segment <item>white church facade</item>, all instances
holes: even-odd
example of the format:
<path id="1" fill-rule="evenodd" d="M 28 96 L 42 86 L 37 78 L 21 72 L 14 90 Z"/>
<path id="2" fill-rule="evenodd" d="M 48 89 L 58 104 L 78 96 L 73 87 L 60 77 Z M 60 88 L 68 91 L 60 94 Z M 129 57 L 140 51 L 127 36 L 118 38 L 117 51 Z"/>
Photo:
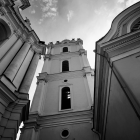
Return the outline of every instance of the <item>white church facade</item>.
<path id="1" fill-rule="evenodd" d="M 53 140 L 59 140 L 63 139 L 74 140 L 79 139 L 84 140 L 88 137 L 88 140 L 92 140 L 93 139 L 98 140 L 98 134 L 92 131 L 93 129 L 93 99 L 91 98 L 93 93 L 93 81 L 94 72 L 91 68 L 87 59 L 87 54 L 82 45 L 83 44 L 81 39 L 73 40 L 65 40 L 61 42 L 58 42 L 55 44 L 50 43 L 47 47 L 48 47 L 48 52 L 44 58 L 44 65 L 42 71 L 37 78 L 38 79 L 36 91 L 33 100 L 30 112 L 29 119 L 25 124 L 22 130 L 21 140 L 26 140 L 24 139 L 32 140 L 36 138 L 36 140 L 46 140 L 44 139 Z"/>

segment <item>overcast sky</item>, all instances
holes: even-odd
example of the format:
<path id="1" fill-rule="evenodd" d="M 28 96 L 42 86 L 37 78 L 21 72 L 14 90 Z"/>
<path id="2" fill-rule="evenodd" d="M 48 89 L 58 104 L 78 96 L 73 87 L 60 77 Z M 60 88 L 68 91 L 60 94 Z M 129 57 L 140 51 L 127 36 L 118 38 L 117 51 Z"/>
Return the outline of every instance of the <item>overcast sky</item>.
<path id="1" fill-rule="evenodd" d="M 76 38 L 74 39 L 81 38 L 84 42 L 83 46 L 87 51 L 87 56 L 89 61 L 92 68 L 94 68 L 94 58 L 95 56 L 93 51 L 95 48 L 95 42 L 105 35 L 109 30 L 112 22 L 115 17 L 126 8 L 139 1 L 140 0 L 30 0 L 31 6 L 23 11 L 20 11 L 24 19 L 25 17 L 29 18 L 31 23 L 31 27 L 34 29 L 41 41 L 45 41 L 46 45 L 50 42 L 63 41 L 61 40 Z M 42 66 L 44 62 L 42 58 L 38 66 L 36 74 L 33 80 L 33 83 L 30 89 L 29 96 L 29 97 L 32 101 L 32 98 L 36 88 L 36 75 L 41 72 Z"/>
<path id="2" fill-rule="evenodd" d="M 139 1 L 140 0 L 30 0 L 31 6 L 23 11 L 21 11 L 21 13 L 25 19 L 25 17 L 29 18 L 31 23 L 31 27 L 34 29 L 41 41 L 45 41 L 46 45 L 50 42 L 63 41 L 61 40 L 76 38 L 74 39 L 80 38 L 82 39 L 84 43 L 83 47 L 87 50 L 87 54 L 91 67 L 94 68 L 94 55 L 93 51 L 95 48 L 95 42 L 105 35 L 108 31 L 114 18 L 121 12 L 128 7 L 135 3 Z M 41 59 L 38 66 L 36 74 L 33 80 L 33 83 L 30 89 L 29 96 L 30 100 L 32 100 L 36 87 L 36 77 L 41 70 L 42 68 L 43 63 L 43 59 Z"/>
<path id="3" fill-rule="evenodd" d="M 95 41 L 96 41 L 105 35 L 108 31 L 111 25 L 112 20 L 121 12 L 128 7 L 133 4 L 139 1 L 140 0 L 30 0 L 31 6 L 20 13 L 22 13 L 23 17 L 26 17 L 30 19 L 31 25 L 41 40 L 46 42 L 47 45 L 50 41 L 51 42 L 61 41 L 65 39 L 80 38 L 82 39 L 84 43 L 84 47 L 88 52 L 88 58 L 90 62 L 91 67 L 94 68 L 94 55 L 93 51 L 95 47 Z"/>

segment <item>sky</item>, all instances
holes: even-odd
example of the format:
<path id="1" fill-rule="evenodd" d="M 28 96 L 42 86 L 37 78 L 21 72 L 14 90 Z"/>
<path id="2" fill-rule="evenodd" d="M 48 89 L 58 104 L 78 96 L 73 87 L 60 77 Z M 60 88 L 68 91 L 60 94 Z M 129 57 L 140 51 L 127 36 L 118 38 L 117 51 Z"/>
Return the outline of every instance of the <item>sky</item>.
<path id="1" fill-rule="evenodd" d="M 30 20 L 32 29 L 36 32 L 41 41 L 45 41 L 46 45 L 50 42 L 56 43 L 54 42 L 59 41 L 61 41 L 65 39 L 70 39 L 76 38 L 74 39 L 81 38 L 83 41 L 83 46 L 86 51 L 87 49 L 87 56 L 90 64 L 93 69 L 94 67 L 94 58 L 95 56 L 93 51 L 95 48 L 95 42 L 104 36 L 109 30 L 111 26 L 111 24 L 114 18 L 121 12 L 133 4 L 139 1 L 140 0 L 30 0 L 31 6 L 23 11 L 21 11 L 23 18 L 27 17 Z M 39 62 L 35 76 L 33 80 L 33 82 L 29 92 L 29 96 L 30 100 L 32 100 L 34 92 L 35 92 L 36 84 L 36 77 L 41 71 L 43 64 L 43 60 L 42 58 Z"/>
<path id="2" fill-rule="evenodd" d="M 47 45 L 50 41 L 51 42 L 55 43 L 57 41 L 61 41 L 65 39 L 80 38 L 83 40 L 83 46 L 87 51 L 87 56 L 92 69 L 93 68 L 94 68 L 95 63 L 94 59 L 95 55 L 93 51 L 95 48 L 95 42 L 104 36 L 109 30 L 111 26 L 111 24 L 114 18 L 121 12 L 133 4 L 139 1 L 140 0 L 30 0 L 31 6 L 23 11 L 21 11 L 23 18 L 27 17 L 30 21 L 31 22 L 31 26 L 35 31 L 42 42 L 43 40 Z M 36 85 L 36 75 L 41 72 L 41 71 L 44 61 L 45 60 L 41 59 L 38 66 L 36 74 L 33 80 L 33 83 L 30 89 L 29 96 L 30 99 L 32 100 Z"/>

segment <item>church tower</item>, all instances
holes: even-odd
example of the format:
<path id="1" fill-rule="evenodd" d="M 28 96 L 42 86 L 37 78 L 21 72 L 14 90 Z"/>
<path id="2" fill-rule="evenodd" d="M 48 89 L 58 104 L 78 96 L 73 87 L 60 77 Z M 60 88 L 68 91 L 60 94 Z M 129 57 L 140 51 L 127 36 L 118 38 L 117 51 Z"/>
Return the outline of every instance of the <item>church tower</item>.
<path id="1" fill-rule="evenodd" d="M 65 40 L 61 42 L 57 41 L 56 44 L 51 43 L 46 47 L 48 47 L 48 51 L 44 58 L 44 65 L 42 71 L 37 78 L 38 79 L 36 91 L 33 100 L 29 116 L 29 120 L 24 123 L 24 127 L 22 129 L 20 140 L 61 140 L 65 139 L 70 140 L 98 140 L 98 135 L 92 131 L 93 127 L 93 98 L 92 100 L 93 94 L 93 71 L 91 68 L 87 59 L 86 52 L 82 47 L 83 42 L 81 39 L 73 40 Z"/>

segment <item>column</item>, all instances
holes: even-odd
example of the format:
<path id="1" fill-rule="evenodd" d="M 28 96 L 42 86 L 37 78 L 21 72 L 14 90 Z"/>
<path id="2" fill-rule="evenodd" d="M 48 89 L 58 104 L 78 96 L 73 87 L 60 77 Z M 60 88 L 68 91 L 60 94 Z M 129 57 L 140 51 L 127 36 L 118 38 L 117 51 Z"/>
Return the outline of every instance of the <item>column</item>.
<path id="1" fill-rule="evenodd" d="M 31 45 L 29 42 L 26 42 L 22 47 L 13 60 L 8 67 L 4 73 L 6 76 L 7 77 L 12 81 L 14 78 L 19 69 L 22 64 L 22 61 L 23 63 L 25 56 L 26 58 L 26 55 L 28 52 Z"/>
<path id="2" fill-rule="evenodd" d="M 39 54 L 35 53 L 31 63 L 29 67 L 25 77 L 23 81 L 21 87 L 20 85 L 20 90 L 18 90 L 22 93 L 28 93 L 29 89 L 33 79 L 38 63 L 39 59 Z"/>
<path id="3" fill-rule="evenodd" d="M 30 63 L 34 53 L 31 49 L 28 51 L 28 53 L 25 58 L 21 66 L 20 67 L 20 68 L 15 76 L 14 80 L 13 78 L 13 84 L 16 86 L 17 90 L 20 85 L 21 81 L 22 81 L 28 67 Z"/>
<path id="4" fill-rule="evenodd" d="M 2 74 L 5 69 L 11 61 L 17 52 L 20 48 L 22 46 L 23 42 L 21 38 L 19 38 L 16 42 L 10 49 L 6 55 L 1 59 L 0 64 L 0 76 Z"/>
<path id="5" fill-rule="evenodd" d="M 0 59 L 3 57 L 10 48 L 11 46 L 12 48 L 12 46 L 16 41 L 18 38 L 15 34 L 15 33 L 6 41 L 4 41 L 6 42 L 2 44 L 0 48 Z"/>
<path id="6" fill-rule="evenodd" d="M 37 84 L 38 84 L 36 89 L 34 97 L 32 103 L 30 112 L 37 112 L 39 115 L 41 112 L 41 108 L 42 100 L 44 96 L 44 88 L 46 85 L 46 84 L 45 80 L 38 80 Z"/>

